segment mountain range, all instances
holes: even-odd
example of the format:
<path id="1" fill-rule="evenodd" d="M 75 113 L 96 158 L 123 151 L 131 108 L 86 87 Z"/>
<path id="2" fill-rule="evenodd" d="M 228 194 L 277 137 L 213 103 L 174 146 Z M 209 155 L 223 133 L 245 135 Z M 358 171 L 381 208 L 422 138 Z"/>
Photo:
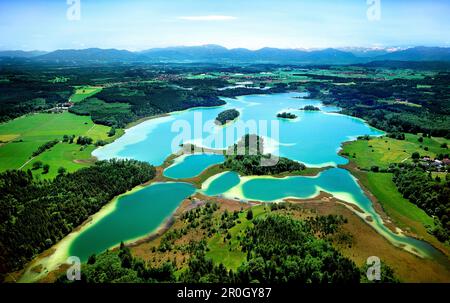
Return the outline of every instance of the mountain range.
<path id="1" fill-rule="evenodd" d="M 159 63 L 163 62 L 184 63 L 196 62 L 213 63 L 265 63 L 288 64 L 347 64 L 366 63 L 374 61 L 415 61 L 419 62 L 436 61 L 450 62 L 450 48 L 438 47 L 425 47 L 421 46 L 405 49 L 396 49 L 392 50 L 355 48 L 310 50 L 270 48 L 264 48 L 257 50 L 251 50 L 243 48 L 228 49 L 217 45 L 206 45 L 202 46 L 186 46 L 148 49 L 144 51 L 134 52 L 126 50 L 92 48 L 77 50 L 73 49 L 59 50 L 47 53 L 36 51 L 29 52 L 21 51 L 0 51 L 0 58 L 25 58 L 31 60 L 50 62 L 86 63 L 133 62 L 140 62 Z"/>

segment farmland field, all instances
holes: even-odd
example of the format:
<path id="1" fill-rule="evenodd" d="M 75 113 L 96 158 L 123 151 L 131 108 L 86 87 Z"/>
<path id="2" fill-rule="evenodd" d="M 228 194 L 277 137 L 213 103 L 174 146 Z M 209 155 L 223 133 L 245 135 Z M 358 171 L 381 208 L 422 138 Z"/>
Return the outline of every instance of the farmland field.
<path id="1" fill-rule="evenodd" d="M 90 117 L 86 116 L 78 116 L 67 112 L 60 114 L 49 114 L 41 113 L 24 116 L 0 125 L 0 138 L 4 142 L 0 149 L 0 157 L 2 160 L 0 164 L 0 171 L 11 169 L 25 168 L 26 169 L 31 168 L 34 161 L 40 160 L 45 164 L 51 165 L 49 173 L 44 176 L 49 177 L 54 176 L 60 166 L 65 167 L 69 171 L 74 171 L 86 164 L 72 162 L 78 158 L 82 160 L 90 159 L 90 153 L 95 146 L 90 146 L 82 151 L 80 151 L 80 145 L 60 142 L 52 148 L 44 152 L 31 161 L 27 162 L 32 158 L 32 153 L 45 143 L 52 140 L 62 140 L 64 135 L 86 136 L 91 137 L 94 141 L 101 140 L 108 140 L 108 135 L 109 127 L 98 125 L 93 123 Z M 121 134 L 117 131 L 116 136 Z"/>
<path id="2" fill-rule="evenodd" d="M 351 159 L 361 168 L 369 169 L 373 166 L 378 166 L 381 168 L 387 168 L 391 163 L 410 162 L 412 153 L 417 151 L 422 156 L 429 156 L 433 158 L 440 154 L 447 154 L 449 149 L 441 148 L 441 144 L 450 141 L 443 138 L 423 138 L 423 142 L 418 141 L 421 136 L 410 134 L 406 134 L 405 140 L 398 140 L 386 137 L 372 138 L 369 140 L 357 140 L 344 145 L 343 149 L 343 153 L 348 154 Z M 428 147 L 428 151 L 424 149 Z"/>

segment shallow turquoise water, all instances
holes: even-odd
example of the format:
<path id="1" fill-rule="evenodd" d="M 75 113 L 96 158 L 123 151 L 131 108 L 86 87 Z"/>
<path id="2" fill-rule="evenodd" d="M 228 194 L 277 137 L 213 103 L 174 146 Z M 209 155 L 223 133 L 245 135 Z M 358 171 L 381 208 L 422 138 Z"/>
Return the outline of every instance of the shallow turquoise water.
<path id="1" fill-rule="evenodd" d="M 164 170 L 163 175 L 169 178 L 176 179 L 191 178 L 199 175 L 202 171 L 211 166 L 217 164 L 222 163 L 225 159 L 224 155 L 212 154 L 195 154 L 191 155 L 181 156 L 181 159 L 176 159 L 174 164 Z"/>
<path id="2" fill-rule="evenodd" d="M 185 183 L 157 183 L 124 196 L 120 197 L 116 203 L 116 208 L 110 213 L 79 234 L 70 245 L 69 252 L 70 256 L 77 256 L 84 262 L 91 254 L 101 252 L 124 241 L 130 240 L 147 234 L 157 229 L 165 218 L 169 217 L 184 199 L 194 193 L 195 189 L 192 185 Z"/>
<path id="3" fill-rule="evenodd" d="M 240 179 L 238 174 L 234 172 L 225 172 L 213 180 L 211 183 L 204 192 L 206 195 L 211 196 L 215 196 L 220 195 L 224 193 L 233 187 L 239 184 L 240 183 Z"/>

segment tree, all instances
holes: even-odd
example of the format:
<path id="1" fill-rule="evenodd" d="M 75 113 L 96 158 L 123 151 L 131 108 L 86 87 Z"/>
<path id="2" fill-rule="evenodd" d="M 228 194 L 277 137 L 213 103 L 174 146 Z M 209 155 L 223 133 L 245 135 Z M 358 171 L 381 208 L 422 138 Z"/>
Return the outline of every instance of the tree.
<path id="1" fill-rule="evenodd" d="M 43 167 L 43 174 L 47 174 L 48 173 L 50 168 L 49 164 L 44 164 Z"/>
<path id="2" fill-rule="evenodd" d="M 66 173 L 66 169 L 63 167 L 59 167 L 58 170 L 58 175 L 64 175 Z"/>
<path id="3" fill-rule="evenodd" d="M 40 160 L 36 161 L 35 161 L 32 166 L 34 171 L 35 170 L 42 168 L 43 163 L 41 162 L 43 161 L 38 161 Z"/>
<path id="4" fill-rule="evenodd" d="M 92 138 L 85 136 L 87 137 L 83 136 L 79 136 L 76 142 L 77 144 L 82 145 L 88 145 L 92 144 L 93 140 Z"/>
<path id="5" fill-rule="evenodd" d="M 95 264 L 96 260 L 96 256 L 95 254 L 91 254 L 93 255 L 89 256 L 87 263 L 88 264 L 93 265 L 91 264 Z"/>
<path id="6" fill-rule="evenodd" d="M 112 137 L 116 134 L 116 130 L 115 127 L 111 127 L 111 128 L 108 133 L 109 138 L 110 137 Z"/>
<path id="7" fill-rule="evenodd" d="M 412 159 L 414 160 L 418 160 L 420 158 L 420 154 L 417 152 L 413 152 L 412 155 Z"/>
<path id="8" fill-rule="evenodd" d="M 423 141 L 423 137 L 419 137 L 418 140 L 418 142 L 422 143 Z"/>
<path id="9" fill-rule="evenodd" d="M 253 214 L 252 209 L 249 209 L 247 213 L 246 217 L 248 220 L 252 220 L 253 218 Z"/>

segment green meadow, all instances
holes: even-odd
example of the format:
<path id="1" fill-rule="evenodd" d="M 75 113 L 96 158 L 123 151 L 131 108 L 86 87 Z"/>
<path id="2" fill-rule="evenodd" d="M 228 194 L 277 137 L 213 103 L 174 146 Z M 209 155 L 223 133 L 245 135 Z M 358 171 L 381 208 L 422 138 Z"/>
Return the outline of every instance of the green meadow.
<path id="1" fill-rule="evenodd" d="M 353 173 L 368 190 L 375 196 L 385 212 L 395 223 L 400 228 L 407 231 L 412 232 L 421 238 L 439 247 L 442 244 L 435 237 L 428 233 L 427 228 L 434 226 L 433 218 L 426 214 L 425 211 L 420 208 L 403 197 L 398 191 L 396 186 L 392 180 L 393 175 L 390 173 L 378 173 L 358 171 L 360 172 L 353 171 Z"/>
<path id="2" fill-rule="evenodd" d="M 89 164 L 90 154 L 94 148 L 93 144 L 83 149 L 79 144 L 60 142 L 50 149 L 33 158 L 32 153 L 38 149 L 38 147 L 49 141 L 56 139 L 62 141 L 64 135 L 87 136 L 92 138 L 94 142 L 101 140 L 111 140 L 122 134 L 121 130 L 116 132 L 116 136 L 109 139 L 107 134 L 110 128 L 106 126 L 94 124 L 89 116 L 79 116 L 66 112 L 59 114 L 49 114 L 43 113 L 33 114 L 21 117 L 0 125 L 0 162 L 0 171 L 4 171 L 8 169 L 31 169 L 34 162 L 39 160 L 51 166 L 48 174 L 42 175 L 42 170 L 33 171 L 35 175 L 41 175 L 45 178 L 50 178 L 55 176 L 59 167 L 64 167 L 68 172 L 73 171 Z"/>
<path id="3" fill-rule="evenodd" d="M 80 102 L 96 94 L 102 90 L 102 87 L 92 86 L 77 86 L 73 95 L 69 98 L 70 101 L 75 103 Z"/>
<path id="4" fill-rule="evenodd" d="M 358 140 L 345 144 L 343 147 L 342 153 L 346 154 L 361 168 L 369 169 L 373 166 L 378 166 L 381 168 L 387 168 L 392 163 L 411 161 L 411 156 L 413 152 L 417 152 L 422 156 L 429 156 L 433 158 L 440 154 L 445 154 L 449 153 L 449 149 L 441 147 L 442 143 L 450 144 L 450 141 L 443 138 L 423 138 L 423 142 L 419 142 L 420 135 L 406 134 L 405 140 L 398 140 L 386 137 L 371 138 L 370 140 Z"/>

